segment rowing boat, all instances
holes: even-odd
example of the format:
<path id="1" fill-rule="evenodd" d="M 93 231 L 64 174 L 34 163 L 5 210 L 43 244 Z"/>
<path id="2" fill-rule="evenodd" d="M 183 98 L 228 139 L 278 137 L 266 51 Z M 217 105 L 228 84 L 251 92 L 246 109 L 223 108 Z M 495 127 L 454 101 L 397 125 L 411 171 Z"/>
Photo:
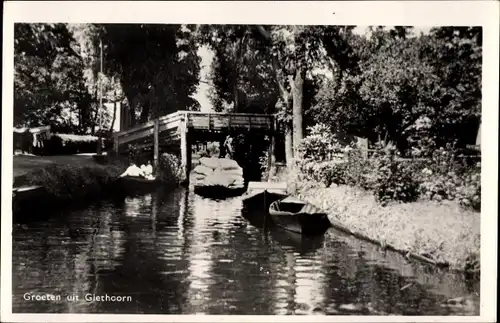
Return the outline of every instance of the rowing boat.
<path id="1" fill-rule="evenodd" d="M 315 206 L 299 199 L 292 197 L 287 197 L 287 198 L 273 202 L 269 208 L 269 213 L 276 225 L 290 231 L 303 234 L 322 234 L 331 226 L 326 213 Z"/>
<path id="2" fill-rule="evenodd" d="M 275 201 L 286 198 L 288 196 L 285 183 L 278 183 L 256 182 L 249 182 L 247 191 L 242 197 L 243 206 L 246 210 L 259 211 L 266 213 L 268 213 L 270 205 Z"/>
<path id="3" fill-rule="evenodd" d="M 119 179 L 121 187 L 128 193 L 132 192 L 136 192 L 149 191 L 153 190 L 160 186 L 161 182 L 159 179 L 148 179 L 140 177 L 126 176 Z"/>

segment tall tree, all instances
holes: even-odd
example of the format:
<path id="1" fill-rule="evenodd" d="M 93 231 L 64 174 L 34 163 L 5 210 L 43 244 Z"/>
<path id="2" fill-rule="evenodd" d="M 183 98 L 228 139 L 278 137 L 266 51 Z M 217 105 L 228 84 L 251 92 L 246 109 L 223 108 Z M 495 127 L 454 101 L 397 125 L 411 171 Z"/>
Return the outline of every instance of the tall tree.
<path id="1" fill-rule="evenodd" d="M 78 52 L 78 44 L 65 24 L 38 24 L 16 23 L 14 29 L 14 65 L 15 69 L 14 82 L 14 124 L 33 126 L 48 124 L 55 126 L 68 122 L 61 118 L 61 110 L 66 108 L 72 111 L 87 105 L 89 98 L 86 93 L 82 75 L 83 71 L 83 63 Z"/>
<path id="2" fill-rule="evenodd" d="M 214 59 L 211 65 L 211 72 L 210 77 L 212 85 L 211 100 L 216 110 L 230 109 L 237 112 L 272 113 L 276 100 L 276 85 L 270 77 L 272 70 L 269 64 L 270 52 L 262 49 L 262 45 L 250 26 L 240 25 L 201 25 L 198 30 L 200 42 L 206 45 L 214 54 Z"/>
<path id="3" fill-rule="evenodd" d="M 439 145 L 456 141 L 460 144 L 465 144 L 464 129 L 470 129 L 470 123 L 478 120 L 481 95 L 480 90 L 481 58 L 480 29 L 468 28 L 441 28 L 432 30 L 429 35 L 414 35 L 409 27 L 399 27 L 394 29 L 372 28 L 368 37 L 355 37 L 351 38 L 353 48 L 357 54 L 358 69 L 352 69 L 341 77 L 339 83 L 331 81 L 324 84 L 317 96 L 317 104 L 313 109 L 316 120 L 329 123 L 332 128 L 348 132 L 368 138 L 373 141 L 379 138 L 386 138 L 395 142 L 401 150 L 407 149 L 412 131 L 420 126 L 422 120 L 429 120 L 429 139 Z M 466 136 L 473 142 L 475 136 L 474 132 Z"/>
<path id="4" fill-rule="evenodd" d="M 120 76 L 120 80 L 129 105 L 132 123 L 144 122 L 153 116 L 167 114 L 182 109 L 199 109 L 199 103 L 190 96 L 196 91 L 200 67 L 199 65 L 200 59 L 197 54 L 197 45 L 193 36 L 194 26 L 176 25 L 134 24 L 107 24 L 98 26 L 99 30 L 98 36 L 94 41 L 102 41 L 105 47 L 105 69 Z"/>
<path id="5" fill-rule="evenodd" d="M 310 78 L 313 70 L 327 66 L 335 66 L 344 69 L 348 68 L 350 63 L 347 57 L 350 53 L 348 44 L 345 40 L 343 34 L 350 33 L 353 27 L 313 26 L 256 26 L 263 37 L 268 40 L 273 55 L 272 64 L 275 71 L 275 75 L 281 94 L 281 106 L 286 115 L 291 112 L 292 118 L 284 117 L 287 162 L 293 159 L 294 153 L 298 148 L 303 136 L 304 126 L 303 122 L 304 108 L 304 84 L 306 77 Z M 328 56 L 327 53 L 337 53 L 337 57 L 333 55 Z"/>

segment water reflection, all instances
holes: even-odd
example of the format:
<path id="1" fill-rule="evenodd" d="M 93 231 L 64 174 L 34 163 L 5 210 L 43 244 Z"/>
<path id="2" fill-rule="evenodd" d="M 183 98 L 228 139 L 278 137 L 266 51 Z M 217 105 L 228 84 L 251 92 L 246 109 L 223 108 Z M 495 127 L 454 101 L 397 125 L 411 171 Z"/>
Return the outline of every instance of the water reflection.
<path id="1" fill-rule="evenodd" d="M 202 198 L 183 188 L 172 192 L 159 190 L 155 193 L 92 205 L 83 210 L 50 215 L 50 220 L 16 226 L 13 235 L 13 312 L 28 312 L 204 314 L 338 314 L 477 315 L 479 308 L 479 285 L 465 282 L 461 276 L 444 271 L 429 270 L 427 266 L 407 263 L 402 256 L 381 252 L 372 245 L 331 230 L 324 237 L 310 238 L 273 227 L 265 215 L 243 213 L 240 198 L 217 201 Z M 55 303 L 24 301 L 22 295 L 26 292 L 70 294 L 123 295 L 132 296 L 133 301 L 128 303 L 110 302 L 63 301 Z M 472 301 L 461 307 L 443 307 L 439 305 L 446 299 L 468 295 Z"/>

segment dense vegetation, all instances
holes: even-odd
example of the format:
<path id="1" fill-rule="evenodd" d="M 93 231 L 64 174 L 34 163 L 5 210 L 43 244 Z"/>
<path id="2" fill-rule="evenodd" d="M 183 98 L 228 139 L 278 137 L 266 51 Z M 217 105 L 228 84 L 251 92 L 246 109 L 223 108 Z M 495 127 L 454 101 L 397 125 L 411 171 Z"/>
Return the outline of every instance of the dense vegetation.
<path id="1" fill-rule="evenodd" d="M 482 42 L 482 29 L 478 27 L 450 27 L 434 28 L 427 34 L 415 34 L 411 27 L 396 27 L 392 29 L 373 27 L 364 35 L 355 34 L 352 27 L 326 26 L 229 26 L 218 27 L 206 26 L 201 29 L 202 41 L 214 50 L 212 102 L 216 108 L 243 111 L 278 113 L 285 136 L 286 159 L 290 161 L 296 154 L 308 126 L 321 122 L 334 133 L 342 132 L 366 138 L 373 144 L 377 142 L 392 143 L 403 156 L 430 157 L 434 149 L 451 145 L 455 148 L 462 148 L 469 144 L 474 144 L 480 119 Z M 258 105 L 261 109 L 256 109 L 249 99 L 263 102 Z"/>
<path id="2" fill-rule="evenodd" d="M 354 186 L 365 190 L 372 191 L 377 201 L 384 205 L 392 201 L 411 202 L 420 199 L 439 201 L 448 200 L 457 202 L 463 206 L 479 211 L 481 198 L 480 163 L 466 156 L 459 156 L 455 150 L 451 149 L 440 148 L 432 151 L 430 158 L 415 159 L 401 158 L 394 147 L 376 150 L 369 158 L 365 157 L 359 149 L 342 146 L 326 126 L 319 124 L 311 128 L 311 134 L 303 140 L 300 148 L 301 158 L 297 160 L 298 168 L 305 178 L 324 183 L 327 187 L 333 184 Z M 327 158 L 327 156 L 336 156 L 336 158 Z"/>
<path id="3" fill-rule="evenodd" d="M 192 31 L 194 27 L 177 25 L 67 24 L 32 24 L 20 23 L 15 25 L 14 63 L 15 67 L 14 88 L 14 124 L 20 126 L 52 125 L 52 132 L 95 135 L 100 128 L 105 133 L 111 130 L 116 119 L 117 103 L 125 104 L 129 111 L 130 124 L 146 121 L 156 113 L 162 114 L 181 109 L 196 109 L 200 106 L 191 96 L 197 89 L 200 59 L 196 54 L 197 48 Z M 114 103 L 114 111 L 110 113 L 98 108 L 101 97 L 104 103 Z"/>
<path id="4" fill-rule="evenodd" d="M 450 144 L 457 148 L 473 145 L 480 120 L 481 86 L 482 33 L 481 27 L 435 27 L 427 34 L 415 34 L 411 27 L 371 27 L 364 36 L 353 32 L 355 26 L 288 26 L 111 24 L 15 24 L 15 124 L 32 126 L 50 124 L 54 132 L 96 135 L 97 129 L 111 129 L 116 117 L 116 111 L 107 114 L 99 110 L 100 88 L 104 102 L 122 102 L 128 107 L 131 124 L 147 121 L 158 114 L 164 114 L 181 109 L 199 109 L 199 103 L 191 97 L 199 84 L 200 58 L 197 53 L 199 46 L 207 46 L 215 56 L 209 78 L 211 102 L 216 110 L 233 110 L 239 112 L 278 113 L 284 134 L 286 157 L 290 164 L 309 126 L 320 121 L 334 132 L 343 132 L 370 139 L 371 144 L 379 141 L 392 142 L 401 154 L 409 156 L 432 155 L 432 150 Z"/>
<path id="5" fill-rule="evenodd" d="M 434 217 L 450 215 L 447 219 L 456 224 L 456 230 L 449 230 L 449 244 L 465 241 L 472 254 L 478 249 L 477 226 L 470 215 L 481 209 L 480 153 L 465 149 L 474 144 L 481 118 L 482 27 L 436 27 L 425 33 L 416 33 L 412 27 L 371 27 L 361 36 L 353 26 L 305 26 L 109 24 L 15 24 L 14 124 L 21 126 L 52 125 L 52 132 L 85 135 L 109 135 L 116 119 L 117 103 L 125 104 L 130 126 L 181 109 L 197 110 L 201 106 L 192 97 L 200 81 L 199 47 L 205 47 L 215 55 L 207 80 L 200 80 L 210 85 L 210 99 L 216 111 L 275 113 L 278 117 L 282 138 L 278 138 L 279 147 L 297 186 L 313 181 L 319 191 L 304 189 L 299 193 L 313 192 L 329 201 L 341 202 L 333 196 L 335 189 L 355 189 L 375 203 L 366 216 L 391 224 L 415 221 L 422 213 L 412 213 L 405 208 L 420 202 L 425 210 L 436 203 L 459 205 L 462 211 L 429 211 Z M 268 165 L 262 156 L 268 141 L 263 134 L 258 140 L 236 135 L 235 151 L 238 161 L 256 164 L 259 160 Z M 53 137 L 47 146 L 68 153 L 91 150 L 95 137 L 71 137 L 61 135 Z M 179 160 L 169 155 L 161 158 L 162 166 L 171 170 L 165 176 L 176 182 Z M 341 138 L 365 137 L 373 151 L 360 150 Z M 443 253 L 439 243 L 428 234 L 426 240 L 435 254 Z M 112 113 L 101 111 L 98 104 L 101 99 L 115 105 Z M 64 182 L 67 171 L 52 170 Z M 344 210 L 346 223 L 357 212 Z M 427 250 L 417 246 L 422 241 L 409 241 L 418 250 Z M 403 209 L 409 216 L 396 221 Z M 424 224 L 420 229 L 433 232 Z M 472 238 L 462 239 L 468 233 Z"/>

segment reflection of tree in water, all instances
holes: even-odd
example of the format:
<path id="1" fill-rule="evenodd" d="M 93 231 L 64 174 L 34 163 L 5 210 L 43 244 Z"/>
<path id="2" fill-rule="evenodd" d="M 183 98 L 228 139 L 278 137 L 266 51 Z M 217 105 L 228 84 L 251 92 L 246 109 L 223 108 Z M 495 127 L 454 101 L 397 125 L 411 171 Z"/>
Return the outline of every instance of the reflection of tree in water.
<path id="1" fill-rule="evenodd" d="M 442 315 L 446 310 L 439 306 L 445 297 L 430 292 L 427 286 L 423 286 L 415 282 L 415 277 L 401 275 L 401 271 L 387 267 L 388 263 L 384 262 L 381 253 L 378 259 L 374 258 L 375 253 L 373 245 L 363 244 L 356 245 L 358 240 L 352 238 L 344 239 L 339 236 L 331 242 L 331 246 L 326 250 L 327 262 L 338 265 L 329 267 L 328 279 L 325 286 L 329 286 L 327 299 L 331 300 L 327 307 L 327 313 L 358 314 L 373 314 L 380 315 L 386 313 L 408 315 L 416 315 L 420 313 L 426 313 L 426 315 Z M 349 241 L 353 239 L 355 245 L 347 245 L 345 241 Z"/>
<path id="2" fill-rule="evenodd" d="M 402 257 L 383 256 L 370 244 L 362 244 L 359 240 L 338 235 L 314 243 L 273 229 L 264 230 L 253 226 L 240 216 L 241 200 L 235 199 L 217 202 L 201 198 L 182 189 L 171 192 L 158 192 L 149 196 L 137 197 L 91 206 L 84 210 L 55 215 L 48 221 L 16 227 L 13 234 L 13 311 L 36 312 L 169 313 L 248 314 L 385 314 L 477 314 L 477 309 L 447 309 L 439 306 L 444 299 L 467 295 L 470 289 L 477 290 L 449 274 L 432 271 L 428 267 L 405 263 Z M 88 293 L 116 295 L 132 295 L 133 303 L 62 303 L 25 302 L 19 298 L 27 291 L 70 293 L 75 290 L 81 295 Z"/>
<path id="3" fill-rule="evenodd" d="M 188 300 L 187 313 L 211 313 L 221 305 L 219 301 L 225 297 L 213 297 L 211 289 L 215 286 L 220 290 L 228 285 L 227 275 L 221 285 L 216 274 L 212 273 L 221 264 L 218 260 L 218 255 L 222 255 L 221 248 L 229 243 L 227 233 L 231 225 L 232 220 L 238 212 L 239 202 L 235 199 L 230 199 L 217 202 L 209 199 L 205 199 L 195 195 L 190 194 L 192 197 L 190 201 L 192 208 L 192 212 L 188 213 L 190 222 L 187 239 L 190 243 L 188 253 L 189 263 L 188 268 L 190 285 L 188 295 Z M 232 259 L 224 256 L 221 262 L 229 263 Z"/>
<path id="4" fill-rule="evenodd" d="M 211 256 L 213 264 L 211 268 L 210 275 L 213 281 L 209 288 L 209 293 L 211 302 L 209 314 L 271 314 L 273 305 L 275 301 L 273 293 L 268 292 L 273 288 L 275 276 L 272 263 L 274 259 L 272 250 L 274 246 L 268 243 L 267 235 L 260 233 L 257 229 L 247 225 L 246 220 L 240 216 L 241 212 L 241 201 L 237 200 L 232 201 L 213 208 L 214 218 L 212 231 Z"/>
<path id="5" fill-rule="evenodd" d="M 92 292 L 94 279 L 101 270 L 113 270 L 119 260 L 122 240 L 110 233 L 111 213 L 104 211 L 106 208 L 98 204 L 86 209 L 56 214 L 46 222 L 28 224 L 28 230 L 15 233 L 20 241 L 14 244 L 13 255 L 20 266 L 14 267 L 13 276 L 13 288 L 28 286 L 30 291 L 35 290 L 40 292 L 65 295 L 74 294 L 82 296 L 86 293 Z M 56 312 L 84 312 L 88 310 L 87 302 L 64 302 L 47 304 L 28 302 L 19 303 L 20 306 L 35 306 L 28 311 L 35 312 L 39 311 Z M 19 256 L 15 256 L 16 250 L 20 251 Z"/>
<path id="6" fill-rule="evenodd" d="M 117 268 L 113 270 L 98 270 L 98 277 L 93 287 L 97 294 L 120 295 L 132 296 L 133 303 L 96 303 L 95 311 L 110 313 L 166 313 L 175 312 L 180 306 L 175 299 L 176 292 L 179 288 L 177 281 L 170 279 L 168 275 L 162 274 L 166 271 L 165 261 L 161 258 L 167 248 L 164 238 L 170 236 L 162 231 L 169 228 L 161 222 L 166 218 L 177 218 L 178 214 L 172 212 L 172 208 L 178 210 L 178 205 L 165 207 L 163 191 L 155 194 L 125 199 L 121 205 L 114 205 L 115 215 L 117 226 L 113 231 L 119 231 L 124 238 L 123 259 Z M 179 194 L 170 194 L 167 198 L 169 203 L 173 203 L 179 199 Z"/>
<path id="7" fill-rule="evenodd" d="M 288 315 L 299 314 L 309 314 L 322 311 L 324 301 L 324 295 L 323 288 L 325 279 L 321 263 L 321 253 L 317 251 L 323 246 L 323 237 L 310 238 L 301 235 L 282 230 L 274 230 L 272 235 L 274 239 L 278 241 L 280 248 L 284 254 L 279 261 L 279 278 L 275 283 L 274 289 L 276 292 L 277 301 L 275 305 L 275 314 L 284 314 Z"/>

